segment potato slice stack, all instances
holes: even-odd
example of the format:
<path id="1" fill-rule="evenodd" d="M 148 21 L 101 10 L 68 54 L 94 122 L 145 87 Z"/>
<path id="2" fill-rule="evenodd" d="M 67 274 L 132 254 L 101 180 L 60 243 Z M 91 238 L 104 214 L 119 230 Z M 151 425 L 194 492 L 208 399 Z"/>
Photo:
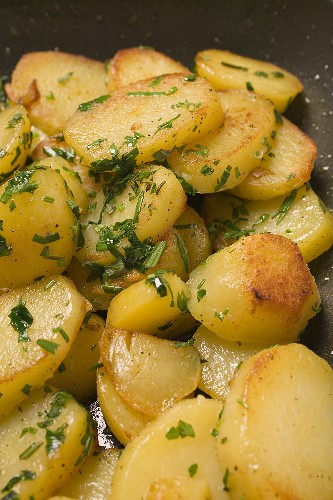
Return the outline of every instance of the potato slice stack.
<path id="1" fill-rule="evenodd" d="M 331 434 L 328 415 L 332 414 L 332 369 L 308 349 L 296 343 L 309 320 L 320 311 L 321 295 L 306 264 L 331 247 L 333 240 L 333 217 L 308 184 L 317 154 L 315 143 L 282 115 L 303 86 L 295 76 L 274 65 L 215 49 L 202 50 L 195 57 L 196 73 L 164 54 L 144 46 L 119 50 L 107 64 L 56 51 L 27 54 L 20 60 L 6 89 L 11 106 L 0 114 L 0 267 L 0 317 L 3 330 L 2 373 L 0 377 L 1 428 L 7 437 L 0 446 L 3 494 L 61 498 L 200 499 L 297 497 L 330 499 L 333 493 L 329 475 L 333 462 L 327 439 Z M 106 423 L 125 449 L 121 454 L 100 450 L 90 459 L 96 437 L 88 413 L 74 399 L 87 404 L 97 395 Z M 18 450 L 6 464 L 6 451 L 16 439 Z M 325 403 L 312 411 L 305 411 L 317 398 Z M 307 430 L 307 447 L 302 444 L 303 429 Z M 6 355 L 8 350 L 15 353 L 15 364 Z"/>

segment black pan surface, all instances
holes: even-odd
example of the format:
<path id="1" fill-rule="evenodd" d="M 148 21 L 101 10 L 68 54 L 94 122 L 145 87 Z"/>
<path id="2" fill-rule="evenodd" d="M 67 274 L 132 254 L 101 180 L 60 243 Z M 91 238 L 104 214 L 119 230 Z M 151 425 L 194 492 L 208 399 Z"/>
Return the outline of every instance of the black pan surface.
<path id="1" fill-rule="evenodd" d="M 197 51 L 207 48 L 221 48 L 259 59 L 269 60 L 297 74 L 303 82 L 305 90 L 293 103 L 287 116 L 298 125 L 316 141 L 319 152 L 311 184 L 329 208 L 333 208 L 333 0 L 170 0 L 166 1 L 138 0 L 134 2 L 123 0 L 64 1 L 34 0 L 0 0 L 0 75 L 9 74 L 22 54 L 29 51 L 57 49 L 85 55 L 102 60 L 109 59 L 120 48 L 142 45 L 152 46 L 191 67 Z M 300 340 L 333 365 L 333 249 L 310 264 L 320 289 L 322 300 L 322 311 L 309 324 Z"/>

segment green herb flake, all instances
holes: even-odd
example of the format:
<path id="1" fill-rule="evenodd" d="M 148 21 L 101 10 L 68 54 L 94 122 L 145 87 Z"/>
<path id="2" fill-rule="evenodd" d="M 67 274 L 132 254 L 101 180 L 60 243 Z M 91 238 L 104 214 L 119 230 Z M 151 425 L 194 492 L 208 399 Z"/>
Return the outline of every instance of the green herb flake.
<path id="1" fill-rule="evenodd" d="M 37 182 L 32 182 L 31 178 L 37 169 L 29 169 L 31 170 L 18 171 L 14 175 L 8 182 L 5 189 L 0 198 L 0 201 L 4 204 L 6 204 L 14 194 L 19 194 L 25 192 L 33 193 L 37 189 L 39 185 Z"/>
<path id="2" fill-rule="evenodd" d="M 205 176 L 212 175 L 214 173 L 214 169 L 210 166 L 209 165 L 205 165 L 200 169 L 200 173 Z"/>
<path id="3" fill-rule="evenodd" d="M 64 390 L 60 390 L 55 393 L 54 398 L 52 402 L 51 407 L 47 414 L 49 418 L 53 419 L 59 416 L 62 410 L 66 405 L 72 398 L 71 394 Z"/>
<path id="4" fill-rule="evenodd" d="M 52 354 L 56 354 L 55 353 L 60 346 L 61 345 L 46 339 L 38 339 L 36 342 L 41 348 L 48 352 Z"/>
<path id="5" fill-rule="evenodd" d="M 7 127 L 5 128 L 8 129 L 15 128 L 18 123 L 23 119 L 22 113 L 16 113 L 11 119 L 8 123 Z"/>
<path id="6" fill-rule="evenodd" d="M 218 437 L 219 433 L 219 430 L 215 428 L 212 428 L 211 433 L 212 436 L 214 437 Z"/>
<path id="7" fill-rule="evenodd" d="M 89 150 L 93 147 L 97 146 L 101 146 L 106 140 L 105 138 L 100 138 L 98 139 L 97 139 L 90 143 L 86 145 L 87 150 Z"/>
<path id="8" fill-rule="evenodd" d="M 177 348 L 188 347 L 193 345 L 195 341 L 195 338 L 193 337 L 186 341 L 174 341 L 174 346 Z"/>
<path id="9" fill-rule="evenodd" d="M 45 97 L 47 100 L 54 101 L 55 99 L 54 93 L 51 90 Z"/>
<path id="10" fill-rule="evenodd" d="M 98 370 L 98 369 L 103 367 L 105 365 L 101 362 L 100 362 L 98 363 L 97 363 L 93 365 L 88 368 L 88 371 L 94 371 Z"/>
<path id="11" fill-rule="evenodd" d="M 11 213 L 16 207 L 16 205 L 14 201 L 14 200 L 11 200 L 9 204 L 9 209 Z"/>
<path id="12" fill-rule="evenodd" d="M 184 312 L 188 311 L 187 305 L 188 299 L 185 294 L 184 290 L 182 290 L 180 294 L 178 291 L 177 298 L 177 305 L 178 309 L 182 312 Z"/>
<path id="13" fill-rule="evenodd" d="M 53 332 L 59 332 L 60 334 L 64 339 L 66 343 L 68 343 L 70 339 L 69 338 L 68 334 L 62 329 L 64 328 L 59 327 L 55 327 L 57 328 L 53 328 Z"/>
<path id="14" fill-rule="evenodd" d="M 78 111 L 80 112 L 84 112 L 88 111 L 96 104 L 100 104 L 104 102 L 109 99 L 110 95 L 103 95 L 88 102 L 82 103 L 78 106 Z"/>
<path id="15" fill-rule="evenodd" d="M 246 84 L 246 89 L 249 91 L 253 92 L 254 90 L 254 88 L 251 82 L 249 81 L 247 81 Z"/>
<path id="16" fill-rule="evenodd" d="M 198 469 L 198 464 L 195 464 L 195 463 L 191 465 L 188 469 L 189 476 L 192 477 L 197 473 Z"/>
<path id="17" fill-rule="evenodd" d="M 226 468 L 223 478 L 224 491 L 229 492 L 230 490 L 230 488 L 228 484 L 229 476 L 229 470 L 230 469 Z"/>
<path id="18" fill-rule="evenodd" d="M 132 91 L 127 93 L 128 96 L 141 97 L 151 97 L 168 96 L 173 94 L 178 91 L 178 89 L 175 85 L 168 90 L 166 91 Z"/>
<path id="19" fill-rule="evenodd" d="M 38 431 L 39 430 L 33 427 L 26 427 L 22 429 L 20 436 L 20 438 L 27 434 L 31 434 L 33 435 L 37 433 Z"/>
<path id="20" fill-rule="evenodd" d="M 177 114 L 176 116 L 165 122 L 159 125 L 153 135 L 155 136 L 156 134 L 162 130 L 170 129 L 173 128 L 173 124 L 181 115 L 182 114 Z"/>
<path id="21" fill-rule="evenodd" d="M 316 314 L 318 314 L 321 310 L 321 308 L 319 304 L 317 303 L 315 303 L 312 307 L 312 311 Z"/>
<path id="22" fill-rule="evenodd" d="M 275 117 L 276 122 L 281 125 L 283 124 L 283 119 L 280 113 L 275 109 L 274 111 Z"/>
<path id="23" fill-rule="evenodd" d="M 226 316 L 229 312 L 229 309 L 225 309 L 223 312 L 219 311 L 215 311 L 214 316 L 216 317 L 222 322 Z"/>
<path id="24" fill-rule="evenodd" d="M 58 232 L 56 232 L 45 236 L 37 235 L 39 234 L 34 234 L 32 241 L 33 241 L 40 244 L 45 244 L 49 243 L 54 242 L 60 239 L 60 236 Z"/>
<path id="25" fill-rule="evenodd" d="M 58 79 L 58 83 L 63 84 L 67 83 L 71 78 L 73 76 L 73 72 L 68 72 L 67 74 L 59 78 Z"/>
<path id="26" fill-rule="evenodd" d="M 33 321 L 33 317 L 25 305 L 25 302 L 20 298 L 18 305 L 13 308 L 8 316 L 11 320 L 10 323 L 14 330 L 18 332 L 18 342 L 31 342 L 27 329 L 32 325 Z"/>
<path id="27" fill-rule="evenodd" d="M 186 422 L 182 420 L 179 420 L 178 423 L 177 427 L 171 427 L 167 433 L 165 434 L 166 438 L 170 440 L 181 438 L 182 439 L 187 437 L 191 437 L 193 438 L 195 437 L 195 433 L 193 428 L 191 424 Z"/>
<path id="28" fill-rule="evenodd" d="M 23 388 L 21 390 L 22 393 L 28 396 L 29 394 L 30 396 L 30 393 L 32 386 L 28 384 L 25 384 Z"/>
<path id="29" fill-rule="evenodd" d="M 223 61 L 222 60 L 221 65 L 229 68 L 238 70 L 246 72 L 248 71 L 248 68 L 243 66 L 235 65 L 234 64 Z"/>
<path id="30" fill-rule="evenodd" d="M 190 75 L 186 75 L 183 79 L 184 84 L 185 84 L 189 82 L 195 82 L 197 80 L 198 76 L 197 74 L 188 74 Z"/>
<path id="31" fill-rule="evenodd" d="M 19 455 L 19 459 L 21 460 L 25 460 L 29 458 L 41 447 L 43 443 L 41 442 L 39 443 L 33 443 L 25 450 Z"/>
<path id="32" fill-rule="evenodd" d="M 214 191 L 216 192 L 218 191 L 226 184 L 228 180 L 232 169 L 231 165 L 228 165 L 224 171 L 221 177 L 217 182 L 216 186 L 214 187 Z"/>
<path id="33" fill-rule="evenodd" d="M 54 203 L 55 199 L 52 197 L 48 196 L 44 196 L 42 199 L 44 202 L 51 203 L 51 204 Z"/>
<path id="34" fill-rule="evenodd" d="M 11 247 L 7 245 L 7 242 L 5 238 L 1 234 L 0 236 L 0 257 L 7 256 L 11 255 L 12 249 Z"/>
<path id="35" fill-rule="evenodd" d="M 267 75 L 269 74 L 263 71 L 255 71 L 255 73 L 254 74 L 259 77 L 268 78 L 269 75 Z"/>
<path id="36" fill-rule="evenodd" d="M 72 163 L 75 157 L 75 153 L 73 148 L 69 146 L 65 147 L 45 146 L 43 148 L 43 152 L 49 157 L 58 157 L 58 156 L 68 161 L 68 162 Z M 71 169 L 67 171 L 71 172 Z M 60 173 L 57 169 L 58 173 Z M 76 175 L 76 173 L 73 174 Z"/>
<path id="37" fill-rule="evenodd" d="M 184 269 L 187 274 L 189 271 L 189 260 L 188 251 L 181 237 L 175 231 L 175 235 L 177 246 L 178 249 L 184 265 Z"/>
<path id="38" fill-rule="evenodd" d="M 48 456 L 51 455 L 57 451 L 65 441 L 65 437 L 64 430 L 68 425 L 69 424 L 65 423 L 63 425 L 54 431 L 53 431 L 49 429 L 46 430 L 46 444 L 45 448 Z"/>
<path id="39" fill-rule="evenodd" d="M 240 404 L 243 408 L 248 409 L 248 405 L 244 400 L 238 399 L 237 400 L 238 404 Z"/>
<path id="40" fill-rule="evenodd" d="M 157 243 L 148 257 L 145 259 L 144 264 L 147 268 L 151 267 L 155 267 L 158 263 L 167 246 L 167 242 L 166 241 L 162 241 L 158 243 Z"/>
<path id="41" fill-rule="evenodd" d="M 36 473 L 26 470 L 22 470 L 19 475 L 11 478 L 1 491 L 1 493 L 5 493 L 10 491 L 17 484 L 22 481 L 34 480 L 36 476 Z M 15 498 L 19 499 L 19 496 L 15 493 L 17 492 L 11 492 L 18 496 L 11 496 L 7 495 L 1 500 L 17 499 Z"/>
<path id="42" fill-rule="evenodd" d="M 297 194 L 297 190 L 295 189 L 285 198 L 275 214 L 271 217 L 274 218 L 278 216 L 276 223 L 278 226 L 285 217 L 290 209 L 292 205 L 295 200 Z"/>
<path id="43" fill-rule="evenodd" d="M 279 71 L 275 71 L 271 73 L 273 74 L 272 75 L 276 78 L 283 78 L 285 77 L 284 73 L 283 73 Z"/>

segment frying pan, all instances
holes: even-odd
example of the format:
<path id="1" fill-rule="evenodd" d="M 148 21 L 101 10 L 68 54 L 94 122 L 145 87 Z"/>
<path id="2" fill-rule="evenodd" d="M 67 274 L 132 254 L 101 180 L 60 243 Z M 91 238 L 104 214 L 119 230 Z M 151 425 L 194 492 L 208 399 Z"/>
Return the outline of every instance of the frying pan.
<path id="1" fill-rule="evenodd" d="M 24 0 L 0 0 L 0 75 L 9 74 L 22 54 L 29 51 L 57 49 L 84 55 L 102 60 L 109 59 L 120 48 L 142 45 L 152 46 L 191 67 L 197 51 L 207 48 L 223 48 L 243 55 L 271 61 L 298 75 L 304 84 L 305 90 L 292 104 L 287 116 L 315 140 L 318 147 L 318 155 L 311 183 L 329 209 L 333 209 L 333 28 L 333 0 L 169 0 L 161 2 L 157 0 L 112 0 L 74 1 Z M 333 250 L 329 250 L 309 265 L 315 277 L 322 296 L 322 311 L 309 323 L 300 340 L 333 365 Z"/>

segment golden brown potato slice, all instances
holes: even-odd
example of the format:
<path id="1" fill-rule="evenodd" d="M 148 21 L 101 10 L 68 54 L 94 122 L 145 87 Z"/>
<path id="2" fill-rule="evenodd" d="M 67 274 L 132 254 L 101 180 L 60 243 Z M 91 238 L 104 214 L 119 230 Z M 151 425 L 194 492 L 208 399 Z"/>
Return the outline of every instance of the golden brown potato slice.
<path id="1" fill-rule="evenodd" d="M 267 61 L 262 61 L 239 55 L 227 51 L 215 49 L 209 49 L 198 52 L 195 58 L 196 69 L 199 75 L 206 77 L 211 83 L 215 89 L 246 89 L 263 95 L 272 101 L 276 109 L 281 113 L 285 111 L 294 99 L 296 95 L 303 90 L 303 85 L 297 77 L 289 72 Z"/>
<path id="2" fill-rule="evenodd" d="M 2 182 L 12 174 L 15 169 L 20 168 L 24 166 L 29 153 L 32 142 L 32 134 L 30 128 L 30 121 L 24 106 L 14 106 L 5 110 L 0 113 L 0 183 Z"/>
<path id="3" fill-rule="evenodd" d="M 162 498 L 178 498 L 179 488 L 176 483 L 177 477 L 181 476 L 180 482 L 187 484 L 189 493 L 194 493 L 184 498 L 197 498 L 198 492 L 208 491 L 204 485 L 208 483 L 209 499 L 216 500 L 225 500 L 229 498 L 228 493 L 224 491 L 223 478 L 224 465 L 220 467 L 217 460 L 216 441 L 216 428 L 218 424 L 221 406 L 219 402 L 199 396 L 198 398 L 184 400 L 176 404 L 168 411 L 149 424 L 132 442 L 127 445 L 118 462 L 115 469 L 112 495 L 115 500 L 131 499 L 138 500 L 150 498 L 156 499 L 161 497 L 152 496 L 157 490 L 162 491 L 167 484 L 170 495 Z M 194 479 L 192 487 L 185 478 Z"/>
<path id="4" fill-rule="evenodd" d="M 310 262 L 331 247 L 333 243 L 333 216 L 318 197 L 308 184 L 296 190 L 294 190 L 286 196 L 282 196 L 268 200 L 246 201 L 227 194 L 210 194 L 205 197 L 202 206 L 202 215 L 209 229 L 214 250 L 217 250 L 229 245 L 242 236 L 257 233 L 267 233 L 279 234 L 289 238 L 297 244 L 306 262 Z"/>
<path id="5" fill-rule="evenodd" d="M 110 326 L 127 330 L 138 331 L 152 335 L 156 335 L 164 325 L 177 319 L 183 313 L 187 311 L 187 302 L 190 296 L 189 288 L 180 278 L 171 271 L 161 269 L 149 275 L 144 279 L 123 290 L 113 298 L 108 309 L 107 322 Z"/>
<path id="6" fill-rule="evenodd" d="M 196 138 L 180 150 L 174 151 L 168 158 L 168 162 L 172 169 L 197 191 L 201 193 L 215 192 L 232 188 L 243 181 L 250 171 L 259 165 L 264 154 L 268 152 L 273 142 L 272 132 L 276 124 L 273 104 L 263 96 L 257 96 L 249 92 L 231 90 L 223 92 L 217 92 L 222 108 L 225 112 L 225 120 L 223 125 L 218 129 L 206 135 L 202 134 L 199 140 Z"/>
<path id="7" fill-rule="evenodd" d="M 98 192 L 88 210 L 88 214 L 83 220 L 83 229 L 84 243 L 81 249 L 77 252 L 76 256 L 81 262 L 92 261 L 105 265 L 109 265 L 126 252 L 125 247 L 134 247 L 137 240 L 137 246 L 146 239 L 150 237 L 153 243 L 159 242 L 166 231 L 173 225 L 184 209 L 186 202 L 186 195 L 181 185 L 172 171 L 160 165 L 150 165 L 136 170 L 121 191 L 112 197 L 104 195 L 103 191 Z M 112 241 L 111 249 L 107 244 Z"/>
<path id="8" fill-rule="evenodd" d="M 163 76 L 162 80 L 150 79 L 140 81 L 114 91 L 107 99 L 79 109 L 67 122 L 64 131 L 65 139 L 95 172 L 111 170 L 122 161 L 131 161 L 140 164 L 154 160 L 154 155 L 161 150 L 169 150 L 195 140 L 223 123 L 223 114 L 219 99 L 207 80 L 196 76 L 176 73 Z"/>
<path id="9" fill-rule="evenodd" d="M 188 205 L 186 205 L 185 209 L 176 222 L 174 226 L 180 234 L 186 246 L 189 256 L 189 260 L 188 267 L 190 272 L 194 269 L 212 253 L 212 251 L 209 234 L 203 219 L 193 208 Z"/>
<path id="10" fill-rule="evenodd" d="M 283 117 L 283 124 L 276 130 L 275 141 L 270 151 L 265 154 L 259 167 L 255 168 L 241 183 L 232 190 L 232 194 L 247 199 L 263 200 L 286 194 L 309 181 L 314 165 L 317 149 L 313 140 L 287 119 Z"/>
<path id="11" fill-rule="evenodd" d="M 226 340 L 259 343 L 281 343 L 296 341 L 308 322 L 319 310 L 320 296 L 313 277 L 303 259 L 297 245 L 289 239 L 282 236 L 264 233 L 248 236 L 210 256 L 203 265 L 197 267 L 191 274 L 188 283 L 191 295 L 188 305 L 191 314 L 209 329 Z"/>
<path id="12" fill-rule="evenodd" d="M 127 403 L 115 388 L 104 367 L 100 367 L 97 372 L 97 390 L 98 400 L 106 422 L 109 428 L 121 444 L 125 445 L 137 436 L 142 430 L 153 418 L 137 410 Z"/>
<path id="13" fill-rule="evenodd" d="M 90 414 L 67 393 L 47 386 L 37 391 L 26 401 L 1 420 L 0 427 L 1 438 L 0 443 L 0 490 L 4 498 L 34 498 L 42 500 L 46 500 L 74 474 L 94 450 L 96 442 L 95 431 Z"/>
<path id="14" fill-rule="evenodd" d="M 14 103 L 22 104 L 26 107 L 32 124 L 51 135 L 61 132 L 67 119 L 75 112 L 79 104 L 96 98 L 107 93 L 105 82 L 105 71 L 102 63 L 82 56 L 64 53 L 59 51 L 25 53 L 18 62 L 12 74 L 12 81 L 4 87 L 9 97 Z"/>
<path id="15" fill-rule="evenodd" d="M 188 69 L 180 63 L 174 60 L 165 54 L 151 48 L 143 47 L 138 47 L 128 48 L 119 50 L 108 63 L 107 78 L 107 86 L 109 93 L 123 86 L 133 83 L 137 81 L 159 76 L 169 73 L 191 73 Z"/>
<path id="16" fill-rule="evenodd" d="M 131 332 L 113 327 L 107 324 L 100 343 L 101 358 L 112 384 L 125 401 L 133 408 L 150 416 L 156 416 L 167 410 L 176 402 L 192 393 L 197 387 L 199 381 L 201 368 L 199 355 L 197 350 L 187 342 L 182 343 L 161 339 L 142 333 Z"/>
<path id="17" fill-rule="evenodd" d="M 46 278 L 23 288 L 13 290 L 0 296 L 0 315 L 1 337 L 0 362 L 0 415 L 6 414 L 21 401 L 27 398 L 32 390 L 42 386 L 56 370 L 68 353 L 83 320 L 84 316 L 89 309 L 89 305 L 82 296 L 78 293 L 69 279 L 62 276 L 55 276 L 51 278 Z"/>
<path id="18" fill-rule="evenodd" d="M 186 500 L 190 498 L 192 500 L 210 500 L 211 498 L 210 489 L 206 479 L 188 476 L 174 475 L 172 476 L 160 477 L 151 484 L 145 496 L 145 500 L 170 500 L 176 498 L 179 500 Z"/>
<path id="19" fill-rule="evenodd" d="M 112 479 L 115 466 L 120 456 L 121 450 L 114 448 L 109 448 L 90 456 L 86 463 L 81 467 L 79 472 L 74 475 L 68 482 L 57 491 L 61 498 L 72 498 L 76 500 L 109 500 L 112 490 Z"/>
<path id="20" fill-rule="evenodd" d="M 270 346 L 266 344 L 227 341 L 206 328 L 205 326 L 201 325 L 194 334 L 194 345 L 198 350 L 202 363 L 203 361 L 200 381 L 197 387 L 214 399 L 223 402 L 230 389 L 230 384 L 235 372 L 240 367 L 241 363 L 257 352 Z"/>
<path id="21" fill-rule="evenodd" d="M 71 193 L 62 176 L 52 168 L 32 165 L 26 170 L 18 171 L 8 180 L 0 186 L 0 217 L 2 221 L 0 235 L 0 286 L 9 288 L 23 286 L 42 276 L 49 276 L 63 272 L 68 265 L 76 250 L 76 222 L 79 215 Z"/>
<path id="22" fill-rule="evenodd" d="M 245 362 L 237 372 L 230 391 L 226 399 L 220 430 L 220 439 L 216 441 L 221 464 L 224 468 L 230 497 L 234 499 L 245 498 L 251 500 L 282 498 L 309 500 L 315 499 L 330 500 L 333 496 L 332 472 L 333 468 L 332 442 L 333 438 L 332 416 L 333 412 L 333 373 L 329 364 L 301 344 L 291 344 L 262 351 Z"/>
<path id="23" fill-rule="evenodd" d="M 99 351 L 98 344 L 104 328 L 105 322 L 101 317 L 96 314 L 88 313 L 82 324 L 80 329 L 67 355 L 54 374 L 49 383 L 70 393 L 81 403 L 86 403 L 92 400 L 96 395 L 96 370 L 98 366 L 99 358 Z"/>

